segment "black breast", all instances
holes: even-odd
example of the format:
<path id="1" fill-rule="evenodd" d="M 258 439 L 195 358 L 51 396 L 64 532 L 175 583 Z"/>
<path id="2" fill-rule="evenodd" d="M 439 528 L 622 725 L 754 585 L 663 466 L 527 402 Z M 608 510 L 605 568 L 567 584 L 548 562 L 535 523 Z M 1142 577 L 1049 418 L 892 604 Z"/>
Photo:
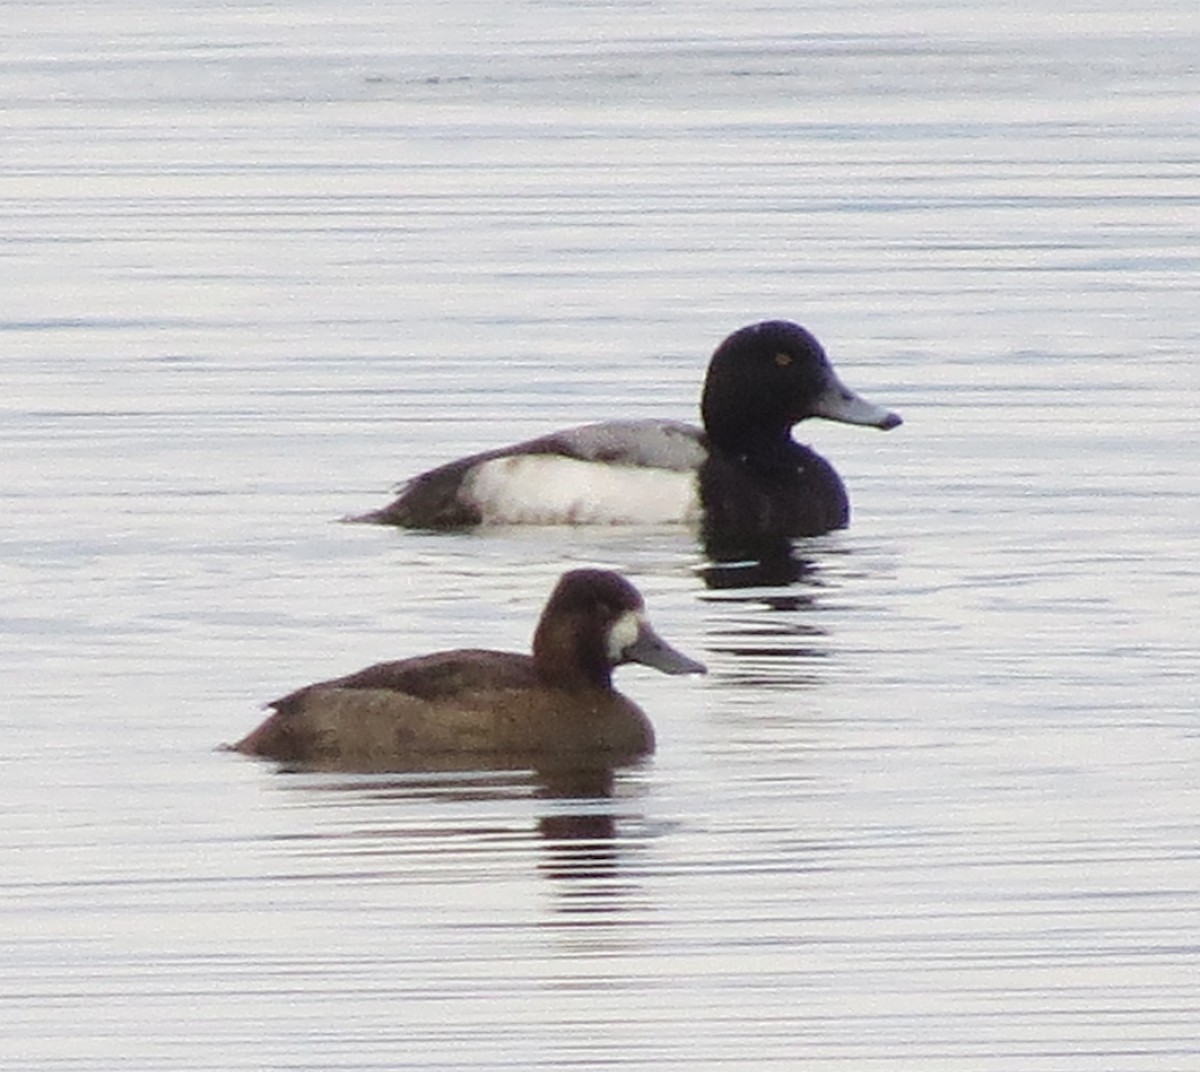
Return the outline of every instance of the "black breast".
<path id="1" fill-rule="evenodd" d="M 740 548 L 756 546 L 764 540 L 821 535 L 849 524 L 849 504 L 844 485 L 833 467 L 814 451 L 793 443 L 785 455 L 768 459 L 731 456 L 714 449 L 699 470 L 700 496 L 703 513 L 703 536 L 711 554 L 715 548 L 732 555 Z"/>

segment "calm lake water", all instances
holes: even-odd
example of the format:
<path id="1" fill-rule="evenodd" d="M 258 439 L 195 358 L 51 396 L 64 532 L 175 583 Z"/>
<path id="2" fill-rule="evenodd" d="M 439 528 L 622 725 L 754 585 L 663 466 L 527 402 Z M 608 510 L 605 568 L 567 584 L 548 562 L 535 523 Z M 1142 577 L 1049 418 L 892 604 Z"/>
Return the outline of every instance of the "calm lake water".
<path id="1" fill-rule="evenodd" d="M 1121 3 L 557 2 L 184 4 L 8 3 L 0 43 L 3 126 L 0 350 L 2 755 L 0 759 L 0 1065 L 21 1070 L 743 1068 L 1028 1072 L 1200 1069 L 1200 817 L 1197 661 L 1200 27 L 1194 0 Z M 693 418 L 709 351 L 731 329 L 767 316 L 799 320 L 821 337 L 847 383 L 907 419 L 894 433 L 811 423 L 799 431 L 842 471 L 856 512 L 850 530 L 798 545 L 799 581 L 783 587 L 713 588 L 690 532 L 536 530 L 433 536 L 336 522 L 384 502 L 397 479 L 465 452 L 608 415 Z M 618 678 L 658 726 L 658 755 L 592 785 L 561 785 L 529 772 L 372 776 L 288 773 L 214 748 L 256 724 L 262 700 L 368 663 L 461 644 L 522 649 L 557 574 L 578 563 L 615 567 L 636 580 L 663 635 L 711 666 L 707 678 L 676 679 L 629 667 Z"/>

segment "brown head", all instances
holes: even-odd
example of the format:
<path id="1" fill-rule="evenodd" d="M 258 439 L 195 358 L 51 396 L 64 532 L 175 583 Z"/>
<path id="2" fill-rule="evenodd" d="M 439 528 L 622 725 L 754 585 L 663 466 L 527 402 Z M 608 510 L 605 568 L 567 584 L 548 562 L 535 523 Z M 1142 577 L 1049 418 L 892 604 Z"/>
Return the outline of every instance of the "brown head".
<path id="1" fill-rule="evenodd" d="M 564 573 L 551 595 L 540 618 L 533 640 L 533 657 L 538 676 L 548 684 L 565 688 L 593 687 L 610 690 L 613 667 L 629 662 L 639 662 L 669 674 L 705 673 L 705 667 L 670 646 L 656 633 L 646 618 L 644 602 L 638 590 L 615 572 L 593 569 L 580 569 Z"/>

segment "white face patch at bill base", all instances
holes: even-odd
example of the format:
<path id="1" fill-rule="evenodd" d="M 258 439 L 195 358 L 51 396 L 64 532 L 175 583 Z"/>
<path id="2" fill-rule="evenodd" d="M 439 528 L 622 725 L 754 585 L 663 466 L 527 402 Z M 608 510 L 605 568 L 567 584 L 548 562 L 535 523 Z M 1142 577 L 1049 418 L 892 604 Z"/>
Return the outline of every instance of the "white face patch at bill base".
<path id="1" fill-rule="evenodd" d="M 608 633 L 607 653 L 610 664 L 617 665 L 623 661 L 626 650 L 636 642 L 642 630 L 644 619 L 642 613 L 635 611 L 625 611 L 613 624 Z"/>
<path id="2" fill-rule="evenodd" d="M 479 465 L 464 482 L 463 495 L 479 509 L 484 524 L 598 525 L 688 523 L 699 519 L 700 507 L 695 472 L 588 462 L 552 454 L 529 454 L 496 458 Z"/>

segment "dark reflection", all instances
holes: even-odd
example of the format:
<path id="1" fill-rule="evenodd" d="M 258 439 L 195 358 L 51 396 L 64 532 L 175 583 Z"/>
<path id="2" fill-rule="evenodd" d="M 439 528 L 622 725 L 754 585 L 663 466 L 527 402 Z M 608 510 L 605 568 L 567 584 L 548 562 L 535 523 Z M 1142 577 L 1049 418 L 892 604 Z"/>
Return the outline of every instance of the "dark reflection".
<path id="1" fill-rule="evenodd" d="M 713 679 L 722 685 L 812 685 L 820 679 L 819 664 L 829 658 L 829 630 L 815 619 L 823 602 L 841 587 L 838 575 L 829 568 L 832 557 L 847 553 L 840 548 L 798 549 L 802 544 L 789 538 L 764 538 L 720 545 L 726 560 L 712 560 L 700 571 L 711 594 L 704 597 L 706 603 L 723 611 L 708 621 L 706 650 L 738 658 Z"/>
<path id="2" fill-rule="evenodd" d="M 538 830 L 545 843 L 544 859 L 538 868 L 545 877 L 562 882 L 560 907 L 564 913 L 589 915 L 608 914 L 619 911 L 635 886 L 619 880 L 621 848 L 617 818 L 611 803 L 615 787 L 615 772 L 609 767 L 589 770 L 540 772 L 542 784 L 536 796 L 560 803 L 539 817 Z"/>
<path id="3" fill-rule="evenodd" d="M 428 823 L 395 826 L 314 831 L 309 837 L 339 853 L 357 851 L 348 844 L 371 837 L 371 854 L 379 854 L 379 838 L 393 839 L 397 855 L 410 852 L 414 843 L 435 838 L 449 850 L 462 845 L 464 870 L 478 867 L 478 846 L 535 834 L 542 849 L 536 872 L 559 887 L 559 912 L 582 921 L 626 912 L 639 887 L 621 869 L 645 837 L 643 816 L 629 804 L 637 795 L 618 772 L 636 767 L 641 760 L 631 757 L 621 764 L 567 762 L 559 764 L 540 758 L 489 755 L 480 757 L 425 757 L 397 769 L 396 765 L 371 770 L 323 765 L 289 765 L 277 767 L 279 773 L 306 776 L 287 787 L 304 793 L 341 794 L 377 805 L 399 805 L 416 801 L 429 808 Z M 534 827 L 515 824 L 511 812 L 495 805 L 523 800 L 539 801 Z M 446 822 L 437 805 L 482 805 L 467 820 Z"/>
<path id="4" fill-rule="evenodd" d="M 734 541 L 716 538 L 710 533 L 705 533 L 704 550 L 710 562 L 699 571 L 709 589 L 734 589 L 760 587 L 783 587 L 811 581 L 817 569 L 811 559 L 797 554 L 795 543 L 790 537 L 764 537 Z"/>

